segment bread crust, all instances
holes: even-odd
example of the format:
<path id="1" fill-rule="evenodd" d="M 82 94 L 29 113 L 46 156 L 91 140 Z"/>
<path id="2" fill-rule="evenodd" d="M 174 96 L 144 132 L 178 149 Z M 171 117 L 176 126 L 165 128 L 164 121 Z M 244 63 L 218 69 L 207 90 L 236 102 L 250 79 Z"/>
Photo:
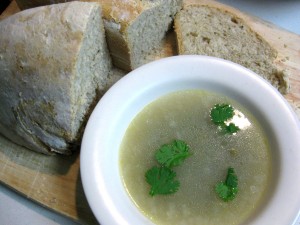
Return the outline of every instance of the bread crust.
<path id="1" fill-rule="evenodd" d="M 146 58 L 150 51 L 148 47 L 144 48 L 143 44 L 139 43 L 137 44 L 140 49 L 138 53 L 136 50 L 135 41 L 130 37 L 130 33 L 134 32 L 142 34 L 146 30 L 152 30 L 151 36 L 156 36 L 159 32 L 152 27 L 153 23 L 153 18 L 143 15 L 152 15 L 158 12 L 160 8 L 165 7 L 166 9 L 164 14 L 169 15 L 165 18 L 161 17 L 162 23 L 155 26 L 164 27 L 164 33 L 159 36 L 161 37 L 150 43 L 153 48 L 158 47 L 161 43 L 167 30 L 170 28 L 171 21 L 167 24 L 162 24 L 167 20 L 169 16 L 173 18 L 176 12 L 181 8 L 182 0 L 80 0 L 87 2 L 96 2 L 101 5 L 106 32 L 108 46 L 113 62 L 115 66 L 126 71 L 130 71 L 141 65 L 141 58 Z M 21 9 L 43 5 L 51 4 L 61 2 L 65 2 L 65 0 L 16 0 Z M 135 26 L 135 29 L 130 29 L 133 25 L 140 22 L 144 23 L 141 27 Z M 135 38 L 139 38 L 138 34 Z M 146 39 L 144 43 L 148 43 Z M 152 37 L 148 37 L 149 40 Z"/>
<path id="2" fill-rule="evenodd" d="M 50 154 L 55 151 L 64 154 L 70 154 L 74 145 L 79 141 L 79 129 L 76 123 L 83 123 L 83 118 L 76 118 L 77 104 L 74 94 L 78 89 L 74 85 L 76 77 L 76 67 L 86 28 L 92 12 L 100 13 L 99 5 L 95 3 L 72 2 L 29 9 L 13 15 L 0 22 L 0 97 L 0 133 L 16 143 L 41 153 Z"/>

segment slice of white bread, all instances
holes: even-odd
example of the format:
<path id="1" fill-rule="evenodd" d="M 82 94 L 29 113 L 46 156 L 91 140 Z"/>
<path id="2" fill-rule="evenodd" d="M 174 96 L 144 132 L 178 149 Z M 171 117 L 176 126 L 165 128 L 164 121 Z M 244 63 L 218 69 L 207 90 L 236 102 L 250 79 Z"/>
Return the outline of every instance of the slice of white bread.
<path id="1" fill-rule="evenodd" d="M 182 9 L 175 18 L 174 26 L 177 38 L 177 42 L 179 54 L 194 54 L 214 56 L 226 59 L 242 65 L 250 69 L 263 77 L 267 80 L 283 94 L 288 93 L 289 87 L 288 76 L 276 66 L 275 61 L 277 54 L 275 49 L 259 35 L 250 28 L 244 20 L 237 15 L 236 10 L 229 7 L 223 7 L 223 5 L 214 1 L 190 0 L 186 0 Z"/>
<path id="2" fill-rule="evenodd" d="M 63 154 L 69 154 L 81 138 L 82 130 L 92 107 L 107 87 L 108 73 L 111 67 L 111 62 L 105 40 L 105 34 L 101 16 L 101 10 L 98 3 L 72 2 L 34 8 L 20 12 L 0 21 L 0 118 L 0 133 L 12 141 L 35 151 L 50 154 L 56 152 Z"/>
<path id="3" fill-rule="evenodd" d="M 83 0 L 81 1 L 96 2 L 100 3 L 103 10 L 103 16 L 107 39 L 108 46 L 114 65 L 119 68 L 128 71 L 134 69 L 147 62 L 151 61 L 151 57 L 152 53 L 161 43 L 172 23 L 175 15 L 180 9 L 182 4 L 182 0 Z M 65 0 L 17 0 L 18 5 L 22 9 L 43 5 L 51 4 L 59 2 L 65 2 Z"/>
<path id="4" fill-rule="evenodd" d="M 118 67 L 127 71 L 138 67 L 147 62 L 147 58 L 151 53 L 154 48 L 158 47 L 169 29 L 175 15 L 181 7 L 182 3 L 182 0 L 142 0 L 144 1 L 132 0 L 125 1 L 119 0 L 112 0 L 110 4 L 108 4 L 104 16 L 105 26 L 107 34 L 107 40 L 109 48 L 114 64 Z"/>

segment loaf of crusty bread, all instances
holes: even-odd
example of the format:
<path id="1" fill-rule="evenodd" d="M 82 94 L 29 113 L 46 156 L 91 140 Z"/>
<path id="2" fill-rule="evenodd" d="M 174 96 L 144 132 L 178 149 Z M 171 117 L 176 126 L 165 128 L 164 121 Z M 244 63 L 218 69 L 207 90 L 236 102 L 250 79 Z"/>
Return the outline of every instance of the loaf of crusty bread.
<path id="1" fill-rule="evenodd" d="M 104 27 L 105 25 L 108 46 L 113 62 L 115 66 L 124 70 L 129 71 L 138 67 L 143 64 L 147 63 L 153 59 L 152 55 L 156 48 L 158 48 L 166 34 L 167 30 L 169 29 L 175 15 L 182 5 L 182 0 L 81 0 L 84 1 L 97 2 L 101 4 L 103 11 Z M 67 0 L 16 0 L 21 9 L 60 2 L 64 2 Z"/>
<path id="2" fill-rule="evenodd" d="M 50 154 L 56 152 L 63 154 L 69 154 L 80 139 L 85 122 L 93 106 L 107 87 L 108 72 L 111 66 L 111 62 L 105 40 L 105 34 L 101 16 L 101 10 L 98 3 L 70 2 L 25 10 L 0 21 L 0 133 L 12 141 L 35 151 Z"/>
<path id="3" fill-rule="evenodd" d="M 240 64 L 252 70 L 266 79 L 283 94 L 287 93 L 289 90 L 288 76 L 275 65 L 275 61 L 277 54 L 276 50 L 271 47 L 264 39 L 250 28 L 244 20 L 235 13 L 237 10 L 227 7 L 219 3 L 214 3 L 214 1 L 192 0 L 186 0 L 182 9 L 175 18 L 174 24 L 177 40 L 179 54 L 196 54 L 213 56 L 223 58 Z"/>

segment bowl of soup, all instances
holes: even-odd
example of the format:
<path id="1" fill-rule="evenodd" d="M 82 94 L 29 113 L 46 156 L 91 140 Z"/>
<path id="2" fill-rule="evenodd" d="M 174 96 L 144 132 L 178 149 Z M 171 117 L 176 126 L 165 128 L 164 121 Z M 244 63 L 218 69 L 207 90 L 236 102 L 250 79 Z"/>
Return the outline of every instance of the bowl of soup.
<path id="1" fill-rule="evenodd" d="M 174 224 L 203 224 L 207 225 L 222 224 L 275 224 L 287 225 L 295 223 L 299 214 L 300 204 L 300 127 L 298 118 L 282 95 L 266 81 L 251 71 L 239 65 L 222 59 L 205 56 L 175 56 L 155 61 L 143 66 L 129 73 L 111 87 L 98 103 L 92 113 L 85 129 L 81 147 L 80 166 L 84 191 L 93 212 L 100 224 L 133 224 L 144 225 L 157 224 L 161 225 Z"/>

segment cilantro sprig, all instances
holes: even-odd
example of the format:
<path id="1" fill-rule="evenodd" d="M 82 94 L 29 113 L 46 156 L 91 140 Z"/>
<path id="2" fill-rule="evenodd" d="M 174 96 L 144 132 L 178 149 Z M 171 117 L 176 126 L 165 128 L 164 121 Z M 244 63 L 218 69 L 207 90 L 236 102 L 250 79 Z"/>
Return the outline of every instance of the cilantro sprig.
<path id="1" fill-rule="evenodd" d="M 234 117 L 234 109 L 231 105 L 227 104 L 216 104 L 211 110 L 210 114 L 212 122 L 219 126 L 220 127 L 226 132 L 232 134 L 236 133 L 239 129 L 240 130 L 238 126 L 237 126 L 233 123 L 229 123 L 227 126 L 226 121 Z"/>
<path id="2" fill-rule="evenodd" d="M 176 172 L 170 168 L 181 165 L 186 158 L 192 154 L 189 151 L 189 146 L 183 141 L 179 140 L 175 140 L 168 144 L 162 145 L 156 152 L 155 157 L 157 161 L 160 165 L 160 167 L 154 166 L 146 172 L 145 176 L 147 183 L 151 185 L 149 193 L 152 196 L 159 194 L 171 194 L 176 192 L 180 186 L 180 182 L 176 178 Z"/>
<path id="3" fill-rule="evenodd" d="M 187 157 L 191 155 L 189 151 L 189 146 L 183 141 L 179 140 L 175 140 L 171 143 L 162 145 L 160 149 L 156 152 L 155 157 L 158 162 L 162 165 L 169 168 L 180 165 Z"/>
<path id="4" fill-rule="evenodd" d="M 178 189 L 180 185 L 179 181 L 175 180 L 176 174 L 176 172 L 175 172 L 170 169 L 166 167 L 159 167 L 155 166 L 148 170 L 145 175 L 147 183 L 151 185 L 151 188 L 149 193 L 152 197 L 153 196 L 157 194 L 170 194 L 175 193 Z"/>
<path id="5" fill-rule="evenodd" d="M 215 190 L 218 195 L 223 201 L 227 202 L 233 200 L 236 196 L 238 192 L 238 179 L 236 174 L 234 170 L 234 168 L 229 167 L 227 172 L 227 176 L 225 182 L 220 182 L 215 186 Z"/>
<path id="6" fill-rule="evenodd" d="M 223 123 L 227 120 L 233 117 L 234 113 L 234 110 L 232 106 L 228 104 L 215 104 L 211 111 L 211 117 L 213 122 L 218 125 Z"/>

